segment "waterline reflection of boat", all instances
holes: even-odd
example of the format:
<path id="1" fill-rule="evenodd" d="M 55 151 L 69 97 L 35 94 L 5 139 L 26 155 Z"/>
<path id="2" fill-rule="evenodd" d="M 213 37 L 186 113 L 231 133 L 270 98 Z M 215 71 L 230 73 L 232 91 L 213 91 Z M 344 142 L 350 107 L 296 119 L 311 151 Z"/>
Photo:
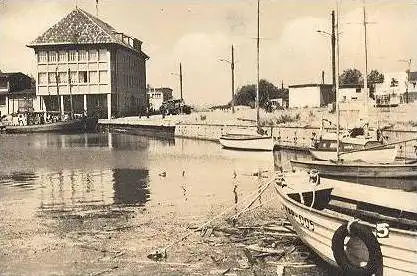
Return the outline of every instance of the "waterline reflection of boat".
<path id="1" fill-rule="evenodd" d="M 318 175 L 310 175 L 310 180 L 305 173 L 278 177 L 276 184 L 277 193 L 287 217 L 293 226 L 301 240 L 327 262 L 340 268 L 345 275 L 417 275 L 417 209 L 415 203 L 417 199 L 417 193 L 381 188 L 322 178 Z"/>

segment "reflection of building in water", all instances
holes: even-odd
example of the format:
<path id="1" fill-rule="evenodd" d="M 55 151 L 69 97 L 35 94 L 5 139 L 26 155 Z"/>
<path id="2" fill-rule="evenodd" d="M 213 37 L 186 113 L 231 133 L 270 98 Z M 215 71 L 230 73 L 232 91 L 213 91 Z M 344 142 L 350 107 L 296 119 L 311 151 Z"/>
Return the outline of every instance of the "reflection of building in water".
<path id="1" fill-rule="evenodd" d="M 150 192 L 148 187 L 149 179 L 149 171 L 142 169 L 113 169 L 113 176 L 114 204 L 125 204 L 144 205 L 148 201 L 150 196 Z"/>
<path id="2" fill-rule="evenodd" d="M 143 205 L 149 200 L 150 194 L 148 186 L 149 178 L 148 170 L 134 169 L 106 169 L 89 171 L 77 170 L 65 170 L 53 173 L 42 170 L 38 171 L 38 179 L 41 189 L 41 209 L 46 210 L 61 211 L 65 211 L 117 204 L 132 204 Z"/>

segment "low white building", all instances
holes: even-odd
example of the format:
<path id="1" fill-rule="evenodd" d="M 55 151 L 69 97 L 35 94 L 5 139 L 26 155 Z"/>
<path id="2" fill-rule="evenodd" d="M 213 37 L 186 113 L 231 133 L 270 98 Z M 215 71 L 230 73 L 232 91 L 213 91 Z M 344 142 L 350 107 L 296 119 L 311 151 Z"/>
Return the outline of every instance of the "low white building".
<path id="1" fill-rule="evenodd" d="M 289 85 L 289 108 L 298 107 L 317 107 L 324 106 L 330 103 L 335 101 L 335 94 L 332 90 L 332 84 L 302 84 L 300 85 Z"/>

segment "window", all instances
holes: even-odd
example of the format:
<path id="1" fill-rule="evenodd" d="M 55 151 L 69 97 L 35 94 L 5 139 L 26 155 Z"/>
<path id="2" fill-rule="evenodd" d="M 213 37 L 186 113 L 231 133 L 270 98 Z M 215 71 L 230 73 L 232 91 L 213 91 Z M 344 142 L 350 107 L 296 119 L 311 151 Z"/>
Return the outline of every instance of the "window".
<path id="1" fill-rule="evenodd" d="M 102 83 L 108 83 L 107 71 L 100 71 L 99 74 L 99 82 Z"/>
<path id="2" fill-rule="evenodd" d="M 85 71 L 80 71 L 79 74 L 79 83 L 87 83 L 88 81 L 87 76 L 87 72 Z"/>
<path id="3" fill-rule="evenodd" d="M 97 54 L 97 50 L 89 50 L 89 61 L 97 61 L 97 56 L 98 58 Z"/>
<path id="4" fill-rule="evenodd" d="M 100 49 L 99 52 L 99 60 L 102 61 L 107 61 L 107 50 L 105 49 Z"/>
<path id="5" fill-rule="evenodd" d="M 38 76 L 38 83 L 43 85 L 48 83 L 47 73 L 39 73 Z"/>
<path id="6" fill-rule="evenodd" d="M 59 62 L 66 62 L 67 60 L 67 52 L 65 51 L 60 51 L 59 54 Z"/>
<path id="7" fill-rule="evenodd" d="M 96 71 L 90 71 L 89 73 L 89 77 L 90 83 L 98 83 L 98 72 Z"/>
<path id="8" fill-rule="evenodd" d="M 0 105 L 6 105 L 6 95 L 0 95 Z"/>
<path id="9" fill-rule="evenodd" d="M 70 74 L 70 79 L 71 83 L 77 83 L 78 80 L 77 75 L 78 73 L 75 71 L 71 71 Z"/>
<path id="10" fill-rule="evenodd" d="M 79 61 L 87 61 L 87 51 L 83 50 L 80 50 L 79 53 Z"/>
<path id="11" fill-rule="evenodd" d="M 57 53 L 54 51 L 50 51 L 48 57 L 48 61 L 51 62 L 56 62 L 57 60 Z"/>
<path id="12" fill-rule="evenodd" d="M 41 63 L 47 62 L 47 52 L 43 51 L 40 51 L 38 54 L 38 62 Z"/>
<path id="13" fill-rule="evenodd" d="M 77 59 L 77 52 L 73 50 L 69 51 L 69 61 L 71 62 L 75 62 Z"/>
<path id="14" fill-rule="evenodd" d="M 58 75 L 58 83 L 67 83 L 67 73 L 65 72 L 59 72 Z"/>
<path id="15" fill-rule="evenodd" d="M 50 83 L 56 83 L 56 74 L 55 72 L 52 72 L 48 73 L 49 84 Z"/>

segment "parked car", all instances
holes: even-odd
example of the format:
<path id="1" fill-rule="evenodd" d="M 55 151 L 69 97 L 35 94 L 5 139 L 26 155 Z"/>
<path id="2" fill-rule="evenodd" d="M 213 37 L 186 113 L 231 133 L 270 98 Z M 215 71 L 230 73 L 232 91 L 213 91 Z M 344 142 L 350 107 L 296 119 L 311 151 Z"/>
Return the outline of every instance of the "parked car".
<path id="1" fill-rule="evenodd" d="M 190 114 L 191 112 L 191 107 L 185 104 L 183 99 L 173 99 L 172 100 L 168 100 L 162 103 L 161 107 L 160 108 L 160 113 L 163 115 L 175 115 L 184 113 L 185 114 Z"/>

